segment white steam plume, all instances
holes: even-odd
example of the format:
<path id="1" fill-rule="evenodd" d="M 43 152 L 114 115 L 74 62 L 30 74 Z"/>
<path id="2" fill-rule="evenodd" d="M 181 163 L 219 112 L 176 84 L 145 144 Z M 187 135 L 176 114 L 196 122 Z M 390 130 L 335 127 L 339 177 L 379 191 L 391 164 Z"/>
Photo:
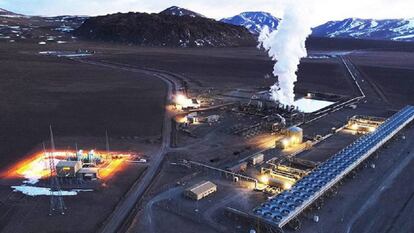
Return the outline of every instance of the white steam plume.
<path id="1" fill-rule="evenodd" d="M 341 19 L 349 17 L 369 17 L 381 19 L 390 18 L 412 17 L 412 13 L 406 9 L 413 9 L 414 5 L 413 0 L 363 0 L 279 0 L 274 0 L 278 9 L 283 13 L 281 22 L 276 31 L 270 33 L 268 29 L 264 29 L 259 37 L 259 46 L 265 48 L 272 60 L 277 61 L 274 67 L 273 74 L 278 77 L 278 81 L 270 88 L 272 99 L 286 105 L 292 105 L 294 101 L 294 85 L 297 80 L 296 72 L 301 58 L 306 57 L 307 53 L 305 46 L 306 39 L 311 33 L 311 28 L 329 20 Z"/>
<path id="2" fill-rule="evenodd" d="M 286 105 L 293 105 L 295 95 L 294 92 L 294 85 L 297 80 L 297 76 L 296 74 L 301 58 L 308 56 L 305 46 L 306 39 L 311 33 L 312 22 L 309 8 L 304 7 L 300 5 L 302 1 L 290 1 L 285 5 L 283 18 L 277 30 L 269 33 L 268 27 L 264 29 L 259 37 L 259 47 L 266 49 L 272 60 L 277 61 L 274 66 L 273 74 L 278 77 L 278 81 L 270 89 L 272 99 Z"/>

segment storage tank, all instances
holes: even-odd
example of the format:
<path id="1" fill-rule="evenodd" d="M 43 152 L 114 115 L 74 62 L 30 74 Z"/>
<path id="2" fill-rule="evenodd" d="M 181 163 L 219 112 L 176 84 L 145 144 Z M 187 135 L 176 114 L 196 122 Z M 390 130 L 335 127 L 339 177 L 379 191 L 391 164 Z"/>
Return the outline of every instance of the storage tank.
<path id="1" fill-rule="evenodd" d="M 303 129 L 299 127 L 295 126 L 293 126 L 288 128 L 286 133 L 287 135 L 290 139 L 292 144 L 299 144 L 303 142 Z"/>
<path id="2" fill-rule="evenodd" d="M 291 146 L 291 142 L 289 138 L 283 138 L 283 139 L 276 141 L 275 146 L 276 148 L 281 149 L 286 149 Z"/>

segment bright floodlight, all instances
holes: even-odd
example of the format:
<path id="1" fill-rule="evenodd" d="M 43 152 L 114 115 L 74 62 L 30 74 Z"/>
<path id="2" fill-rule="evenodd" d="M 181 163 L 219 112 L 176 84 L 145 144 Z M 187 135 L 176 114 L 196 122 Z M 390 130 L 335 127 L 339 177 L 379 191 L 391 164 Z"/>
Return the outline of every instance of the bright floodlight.
<path id="1" fill-rule="evenodd" d="M 263 176 L 260 176 L 259 181 L 264 184 L 268 184 L 269 182 L 269 177 L 265 175 L 261 175 Z"/>
<path id="2" fill-rule="evenodd" d="M 187 99 L 184 95 L 180 94 L 178 94 L 177 96 L 176 94 L 175 101 L 176 103 L 182 105 L 186 104 L 187 100 Z"/>

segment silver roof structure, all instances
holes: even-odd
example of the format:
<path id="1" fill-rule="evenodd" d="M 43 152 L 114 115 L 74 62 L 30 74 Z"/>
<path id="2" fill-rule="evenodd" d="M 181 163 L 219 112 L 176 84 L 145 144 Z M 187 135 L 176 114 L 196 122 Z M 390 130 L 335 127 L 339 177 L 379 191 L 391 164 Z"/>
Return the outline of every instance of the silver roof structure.
<path id="1" fill-rule="evenodd" d="M 273 198 L 269 200 L 253 210 L 255 216 L 275 226 L 282 227 L 298 215 L 334 185 L 391 138 L 414 119 L 414 106 L 407 106 L 380 125 L 375 132 L 361 137 L 350 145 L 346 147 L 316 168 L 307 176 L 300 180 L 289 190 L 285 191 Z"/>
<path id="2" fill-rule="evenodd" d="M 82 163 L 79 161 L 66 161 L 63 160 L 59 161 L 56 165 L 56 167 L 67 167 L 82 166 Z"/>
<path id="3" fill-rule="evenodd" d="M 199 195 L 208 191 L 209 190 L 213 189 L 218 187 L 213 183 L 209 181 L 203 181 L 201 182 L 196 184 L 186 189 L 186 191 L 188 191 L 192 192 L 197 195 Z"/>

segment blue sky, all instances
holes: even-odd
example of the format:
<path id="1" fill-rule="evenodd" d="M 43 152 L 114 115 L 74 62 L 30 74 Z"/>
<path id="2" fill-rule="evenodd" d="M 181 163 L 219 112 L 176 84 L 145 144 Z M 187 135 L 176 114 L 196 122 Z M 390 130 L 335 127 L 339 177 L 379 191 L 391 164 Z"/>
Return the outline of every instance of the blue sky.
<path id="1" fill-rule="evenodd" d="M 9 10 L 19 13 L 31 15 L 61 15 L 65 14 L 76 15 L 99 15 L 111 13 L 132 11 L 153 13 L 158 12 L 170 6 L 175 5 L 190 9 L 212 18 L 220 19 L 219 18 L 232 16 L 244 11 L 266 11 L 278 16 L 282 16 L 281 11 L 281 7 L 285 1 L 295 1 L 299 7 L 313 7 L 317 9 L 315 16 L 315 23 L 320 23 L 329 20 L 336 20 L 350 17 L 369 18 L 414 18 L 414 0 L 0 0 L 0 7 Z"/>

